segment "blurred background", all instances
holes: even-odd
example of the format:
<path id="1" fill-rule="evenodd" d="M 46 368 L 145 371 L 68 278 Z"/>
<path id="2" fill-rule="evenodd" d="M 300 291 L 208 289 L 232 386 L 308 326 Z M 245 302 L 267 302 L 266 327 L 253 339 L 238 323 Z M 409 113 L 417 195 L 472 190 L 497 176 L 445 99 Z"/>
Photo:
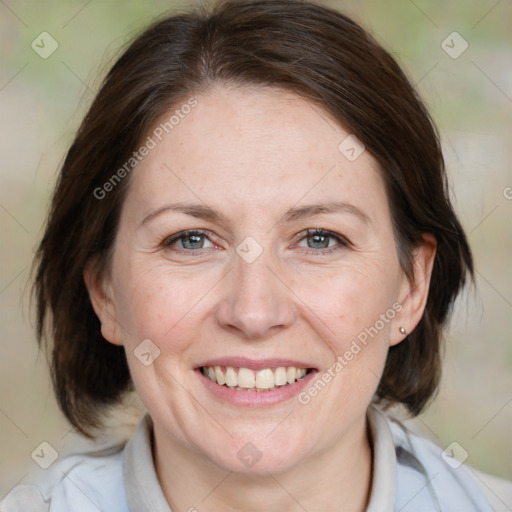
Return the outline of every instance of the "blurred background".
<path id="1" fill-rule="evenodd" d="M 439 395 L 428 411 L 415 420 L 415 426 L 443 447 L 455 442 L 455 455 L 481 470 L 512 479 L 512 150 L 512 2 L 508 0 L 372 0 L 350 1 L 325 1 L 359 20 L 401 63 L 427 103 L 441 132 L 456 209 L 470 239 L 476 262 L 476 287 L 459 300 L 447 338 L 443 381 Z M 193 2 L 117 0 L 65 0 L 40 2 L 36 0 L 0 0 L 0 228 L 0 330 L 2 353 L 0 360 L 0 498 L 15 485 L 35 478 L 41 470 L 30 456 L 42 442 L 48 442 L 60 456 L 80 443 L 58 410 L 50 386 L 45 356 L 37 350 L 29 306 L 30 268 L 34 248 L 40 237 L 57 171 L 77 128 L 104 75 L 123 46 L 156 16 L 189 6 Z"/>

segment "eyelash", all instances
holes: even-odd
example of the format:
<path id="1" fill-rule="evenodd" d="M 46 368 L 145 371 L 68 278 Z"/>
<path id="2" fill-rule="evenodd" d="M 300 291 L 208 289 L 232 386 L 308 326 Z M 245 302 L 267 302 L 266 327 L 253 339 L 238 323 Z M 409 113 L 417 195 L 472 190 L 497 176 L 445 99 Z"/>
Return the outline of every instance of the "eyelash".
<path id="1" fill-rule="evenodd" d="M 338 243 L 338 245 L 329 248 L 325 248 L 321 250 L 307 249 L 305 254 L 319 256 L 327 255 L 339 250 L 350 247 L 351 243 L 345 237 L 324 229 L 308 229 L 295 236 L 294 239 L 298 239 L 298 242 L 313 236 L 322 236 L 335 239 Z M 200 230 L 187 230 L 175 234 L 165 239 L 161 244 L 161 248 L 171 250 L 176 252 L 185 253 L 192 256 L 202 254 L 203 249 L 184 249 L 176 248 L 170 249 L 173 243 L 185 238 L 193 236 L 204 236 L 208 239 L 208 232 Z"/>

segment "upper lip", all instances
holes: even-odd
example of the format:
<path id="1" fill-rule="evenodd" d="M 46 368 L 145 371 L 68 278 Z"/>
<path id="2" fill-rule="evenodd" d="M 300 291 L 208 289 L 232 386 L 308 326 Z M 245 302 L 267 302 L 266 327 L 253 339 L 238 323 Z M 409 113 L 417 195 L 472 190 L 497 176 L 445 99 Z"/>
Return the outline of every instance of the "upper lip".
<path id="1" fill-rule="evenodd" d="M 239 368 L 241 367 L 251 369 L 256 371 L 267 368 L 289 367 L 293 367 L 309 369 L 316 369 L 314 366 L 307 362 L 290 359 L 282 358 L 250 359 L 249 358 L 240 356 L 241 357 L 227 357 L 211 359 L 205 361 L 198 365 L 198 368 L 205 367 L 221 366 L 228 367 Z"/>

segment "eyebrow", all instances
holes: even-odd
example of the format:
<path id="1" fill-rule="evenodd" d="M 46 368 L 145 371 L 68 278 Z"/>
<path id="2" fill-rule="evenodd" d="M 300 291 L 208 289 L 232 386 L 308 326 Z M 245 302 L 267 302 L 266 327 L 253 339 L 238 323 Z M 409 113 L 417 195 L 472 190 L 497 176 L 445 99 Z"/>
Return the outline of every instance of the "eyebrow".
<path id="1" fill-rule="evenodd" d="M 294 207 L 286 211 L 277 224 L 284 224 L 323 214 L 346 213 L 352 214 L 365 224 L 370 224 L 372 219 L 362 210 L 354 205 L 342 202 L 329 202 L 327 203 L 306 205 L 299 207 Z M 149 213 L 143 220 L 140 225 L 144 225 L 156 217 L 168 211 L 173 211 L 186 214 L 194 217 L 222 224 L 226 227 L 230 227 L 230 222 L 226 216 L 213 208 L 203 204 L 174 203 L 164 205 Z"/>

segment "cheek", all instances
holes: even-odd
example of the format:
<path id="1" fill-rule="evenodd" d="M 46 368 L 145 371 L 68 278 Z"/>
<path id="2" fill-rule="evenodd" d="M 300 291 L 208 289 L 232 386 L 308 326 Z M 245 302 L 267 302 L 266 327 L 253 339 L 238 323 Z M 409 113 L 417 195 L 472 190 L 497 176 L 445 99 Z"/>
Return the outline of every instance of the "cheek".
<path id="1" fill-rule="evenodd" d="M 390 331 L 395 313 L 393 306 L 397 299 L 398 291 L 393 278 L 393 269 L 391 265 L 386 272 L 380 265 L 375 265 L 373 270 L 365 266 L 364 272 L 359 268 L 345 268 L 321 279 L 314 279 L 304 285 L 301 297 L 321 321 L 322 328 L 321 337 L 330 354 L 328 366 L 319 378 L 330 370 L 329 381 L 324 398 L 331 403 L 334 412 L 343 416 L 346 407 L 357 409 L 363 404 L 368 404 L 378 385 L 387 356 Z"/>
<path id="2" fill-rule="evenodd" d="M 144 269 L 140 266 L 132 266 L 132 272 L 125 272 L 118 281 L 117 286 L 118 293 L 116 297 L 117 309 L 119 323 L 127 329 L 127 344 L 137 343 L 147 338 L 153 341 L 161 350 L 170 348 L 174 351 L 180 350 L 180 340 L 184 339 L 180 332 L 189 327 L 190 320 L 194 315 L 194 307 L 205 288 L 204 279 L 199 283 L 189 278 L 185 278 L 175 271 L 171 273 L 170 269 L 157 265 Z M 173 340 L 172 344 L 168 343 L 169 339 Z"/>
<path id="3" fill-rule="evenodd" d="M 337 270 L 329 274 L 307 281 L 301 287 L 300 296 L 304 302 L 323 322 L 330 332 L 341 344 L 345 343 L 376 324 L 379 331 L 389 332 L 389 321 L 393 318 L 387 312 L 392 309 L 397 297 L 398 292 L 392 278 L 393 271 L 386 272 L 377 266 L 371 271 L 362 272 L 354 268 Z M 381 315 L 385 316 L 388 321 L 382 322 Z"/>

